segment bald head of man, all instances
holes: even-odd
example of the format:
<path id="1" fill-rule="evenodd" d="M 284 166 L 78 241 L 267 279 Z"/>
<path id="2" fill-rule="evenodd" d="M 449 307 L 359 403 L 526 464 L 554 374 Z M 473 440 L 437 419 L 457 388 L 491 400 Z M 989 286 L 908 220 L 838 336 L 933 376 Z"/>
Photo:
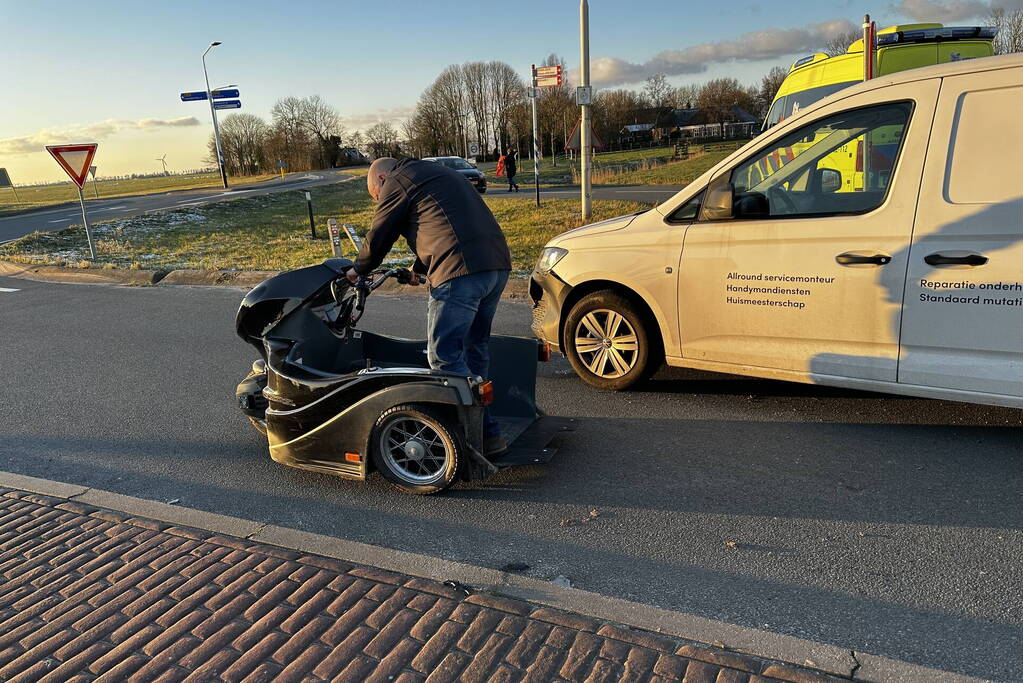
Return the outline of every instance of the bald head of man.
<path id="1" fill-rule="evenodd" d="M 382 157 L 373 161 L 367 175 L 367 184 L 368 192 L 375 202 L 379 202 L 380 189 L 386 178 L 394 169 L 398 163 L 397 159 L 389 157 Z"/>

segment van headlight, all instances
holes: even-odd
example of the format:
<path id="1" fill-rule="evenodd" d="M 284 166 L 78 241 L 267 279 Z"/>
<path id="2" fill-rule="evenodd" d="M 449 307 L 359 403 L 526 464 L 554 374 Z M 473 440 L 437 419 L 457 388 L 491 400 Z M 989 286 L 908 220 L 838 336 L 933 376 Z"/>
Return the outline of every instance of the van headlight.
<path id="1" fill-rule="evenodd" d="M 536 265 L 535 269 L 538 273 L 545 274 L 549 273 L 554 267 L 568 252 L 568 250 L 560 247 L 545 247 L 541 253 Z"/>

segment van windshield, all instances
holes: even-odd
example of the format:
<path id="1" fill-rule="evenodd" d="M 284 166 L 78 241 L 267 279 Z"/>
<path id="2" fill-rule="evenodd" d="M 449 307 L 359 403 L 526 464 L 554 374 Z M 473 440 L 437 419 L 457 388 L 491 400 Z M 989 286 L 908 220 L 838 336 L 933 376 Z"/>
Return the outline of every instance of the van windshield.
<path id="1" fill-rule="evenodd" d="M 822 99 L 843 89 L 862 81 L 846 81 L 795 92 L 777 99 L 771 108 L 765 120 L 764 131 L 781 122 Z"/>

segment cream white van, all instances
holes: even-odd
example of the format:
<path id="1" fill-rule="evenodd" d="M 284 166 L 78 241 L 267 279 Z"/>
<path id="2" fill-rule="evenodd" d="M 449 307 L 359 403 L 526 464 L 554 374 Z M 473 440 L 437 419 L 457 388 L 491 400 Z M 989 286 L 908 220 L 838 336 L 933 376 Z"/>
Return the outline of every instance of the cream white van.
<path id="1" fill-rule="evenodd" d="M 1007 55 L 913 69 L 850 87 L 804 110 L 751 142 L 654 210 L 570 230 L 548 242 L 532 274 L 533 332 L 566 354 L 579 376 L 596 387 L 624 390 L 666 363 L 673 366 L 1023 408 L 1023 55 Z M 857 191 L 837 191 L 848 186 L 834 159 L 849 154 L 863 179 Z"/>

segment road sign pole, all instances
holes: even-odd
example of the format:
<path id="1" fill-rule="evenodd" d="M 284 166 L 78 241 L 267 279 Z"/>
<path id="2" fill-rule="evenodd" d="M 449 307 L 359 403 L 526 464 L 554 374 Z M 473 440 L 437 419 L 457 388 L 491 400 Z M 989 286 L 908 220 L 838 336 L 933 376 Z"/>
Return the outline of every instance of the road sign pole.
<path id="1" fill-rule="evenodd" d="M 580 146 L 581 160 L 581 207 L 582 219 L 587 220 L 591 217 L 591 177 L 590 170 L 592 146 L 590 122 L 590 105 L 581 105 Z M 581 56 L 580 73 L 580 86 L 585 87 L 590 85 L 589 40 L 588 0 L 580 0 L 580 52 Z"/>
<path id="2" fill-rule="evenodd" d="M 202 61 L 206 86 L 206 93 L 209 101 L 215 137 L 215 143 L 218 160 L 218 164 L 222 179 L 222 183 L 225 190 L 229 187 L 224 159 L 219 132 L 218 123 L 208 76 L 205 60 L 206 55 L 215 45 L 211 44 L 209 48 L 202 54 Z"/>
<path id="3" fill-rule="evenodd" d="M 83 222 L 87 238 L 91 259 L 94 260 L 97 258 L 95 247 L 90 227 L 88 221 L 86 207 L 84 200 L 84 196 L 81 187 L 79 187 L 78 191 L 81 207 Z"/>
<path id="4" fill-rule="evenodd" d="M 316 239 L 316 235 L 312 202 L 311 195 L 311 191 L 305 191 L 305 196 L 307 203 L 308 212 L 310 227 L 311 235 L 312 239 Z"/>
<path id="5" fill-rule="evenodd" d="M 531 82 L 533 87 L 531 92 L 533 141 L 534 180 L 535 184 L 536 204 L 540 208 L 539 167 L 539 161 L 540 151 L 539 146 L 538 113 L 537 102 L 539 90 L 536 85 L 537 81 L 536 76 L 536 68 L 534 64 L 531 67 Z"/>

